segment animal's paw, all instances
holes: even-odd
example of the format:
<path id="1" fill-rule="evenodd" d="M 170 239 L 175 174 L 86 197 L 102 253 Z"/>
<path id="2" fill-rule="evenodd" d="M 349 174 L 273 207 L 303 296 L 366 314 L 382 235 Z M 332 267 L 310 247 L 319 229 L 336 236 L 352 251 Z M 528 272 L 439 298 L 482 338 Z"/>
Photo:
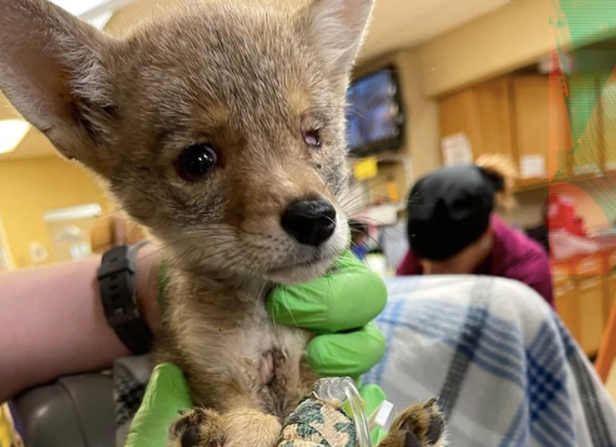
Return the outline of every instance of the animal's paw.
<path id="1" fill-rule="evenodd" d="M 173 423 L 170 430 L 169 447 L 223 447 L 225 439 L 225 433 L 223 429 L 222 418 L 218 413 L 212 410 L 201 408 L 194 408 L 196 409 L 180 413 L 180 417 Z"/>
<path id="2" fill-rule="evenodd" d="M 392 424 L 388 434 L 378 447 L 444 447 L 446 443 L 445 423 L 437 403 L 437 399 L 433 399 L 428 402 L 412 405 L 398 415 Z"/>

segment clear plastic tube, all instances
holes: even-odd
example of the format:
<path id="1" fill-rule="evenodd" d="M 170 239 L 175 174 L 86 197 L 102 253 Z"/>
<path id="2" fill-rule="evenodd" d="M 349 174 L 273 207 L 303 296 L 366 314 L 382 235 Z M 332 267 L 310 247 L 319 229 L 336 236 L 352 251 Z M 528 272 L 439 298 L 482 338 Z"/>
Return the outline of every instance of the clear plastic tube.
<path id="1" fill-rule="evenodd" d="M 368 419 L 366 415 L 364 402 L 353 380 L 349 378 L 328 378 L 319 380 L 315 391 L 318 397 L 323 400 L 330 401 L 336 400 L 342 403 L 345 410 L 350 418 L 354 421 L 358 439 L 358 447 L 373 447 L 370 436 L 370 429 Z"/>

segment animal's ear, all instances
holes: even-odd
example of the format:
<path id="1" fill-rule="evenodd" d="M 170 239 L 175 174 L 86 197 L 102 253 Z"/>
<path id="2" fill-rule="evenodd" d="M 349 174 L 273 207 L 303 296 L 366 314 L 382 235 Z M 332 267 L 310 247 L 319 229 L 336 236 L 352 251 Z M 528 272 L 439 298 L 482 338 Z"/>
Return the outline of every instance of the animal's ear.
<path id="1" fill-rule="evenodd" d="M 96 149 L 107 135 L 109 122 L 113 113 L 113 105 L 110 77 L 103 60 L 104 48 L 111 44 L 110 38 L 58 7 L 44 0 L 0 0 L 0 89 L 23 116 L 48 137 L 65 156 L 78 159 L 94 169 L 101 158 Z"/>
<path id="2" fill-rule="evenodd" d="M 311 36 L 313 42 L 316 46 L 319 53 L 334 75 L 346 76 L 350 71 L 363 41 L 364 34 L 368 24 L 374 4 L 374 0 L 313 0 L 308 8 L 308 17 Z"/>

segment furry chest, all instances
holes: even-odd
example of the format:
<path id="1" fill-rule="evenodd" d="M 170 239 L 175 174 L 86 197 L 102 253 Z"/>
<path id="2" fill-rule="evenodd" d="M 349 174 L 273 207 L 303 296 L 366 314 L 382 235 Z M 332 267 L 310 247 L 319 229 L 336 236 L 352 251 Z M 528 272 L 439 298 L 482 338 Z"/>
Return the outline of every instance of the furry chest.
<path id="1" fill-rule="evenodd" d="M 211 392 L 220 397 L 222 392 L 228 409 L 240 406 L 248 406 L 261 409 L 266 412 L 281 417 L 285 416 L 300 387 L 300 366 L 308 334 L 300 330 L 273 324 L 263 308 L 263 312 L 248 312 L 234 320 L 204 319 L 202 314 L 183 315 L 184 330 L 176 334 L 179 338 L 181 351 L 190 353 L 186 359 L 193 378 L 191 385 L 199 400 L 210 403 L 215 406 L 219 398 L 213 398 Z M 235 394 L 236 398 L 226 398 Z"/>

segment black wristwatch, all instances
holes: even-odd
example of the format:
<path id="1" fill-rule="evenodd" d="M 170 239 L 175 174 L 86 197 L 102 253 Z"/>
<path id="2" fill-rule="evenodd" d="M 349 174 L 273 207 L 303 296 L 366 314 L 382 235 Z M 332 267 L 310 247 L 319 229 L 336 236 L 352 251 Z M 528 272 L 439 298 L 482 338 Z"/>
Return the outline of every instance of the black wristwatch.
<path id="1" fill-rule="evenodd" d="M 136 289 L 135 276 L 137 251 L 148 242 L 142 242 L 131 247 L 119 246 L 112 248 L 103 255 L 101 265 L 97 275 L 99 283 L 101 297 L 107 321 L 114 330 L 122 342 L 133 354 L 138 355 L 147 353 L 151 350 L 153 338 L 152 332 L 147 323 L 139 311 L 136 302 Z"/>

